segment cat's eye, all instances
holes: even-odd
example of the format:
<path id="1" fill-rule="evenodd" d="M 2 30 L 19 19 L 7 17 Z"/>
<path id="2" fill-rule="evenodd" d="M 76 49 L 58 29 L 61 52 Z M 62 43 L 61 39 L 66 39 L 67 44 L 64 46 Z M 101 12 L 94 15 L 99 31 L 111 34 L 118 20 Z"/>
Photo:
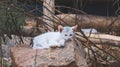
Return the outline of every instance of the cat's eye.
<path id="1" fill-rule="evenodd" d="M 72 34 L 69 35 L 72 36 Z"/>
<path id="2" fill-rule="evenodd" d="M 67 36 L 67 34 L 64 35 Z"/>

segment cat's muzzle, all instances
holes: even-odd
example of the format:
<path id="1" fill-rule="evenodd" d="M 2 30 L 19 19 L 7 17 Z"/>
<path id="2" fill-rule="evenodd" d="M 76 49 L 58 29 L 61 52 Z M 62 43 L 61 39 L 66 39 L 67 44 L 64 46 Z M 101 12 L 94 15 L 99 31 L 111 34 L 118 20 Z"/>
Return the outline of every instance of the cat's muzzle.
<path id="1" fill-rule="evenodd" d="M 67 41 L 72 41 L 72 38 L 68 38 Z"/>

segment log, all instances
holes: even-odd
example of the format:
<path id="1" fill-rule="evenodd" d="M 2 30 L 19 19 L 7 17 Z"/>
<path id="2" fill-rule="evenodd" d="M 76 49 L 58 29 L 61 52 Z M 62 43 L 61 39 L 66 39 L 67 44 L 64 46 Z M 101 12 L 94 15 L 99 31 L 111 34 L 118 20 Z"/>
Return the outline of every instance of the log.
<path id="1" fill-rule="evenodd" d="M 13 67 L 88 67 L 88 66 L 85 59 L 85 55 L 84 51 L 82 47 L 78 48 L 77 45 L 78 44 L 72 41 L 71 42 L 67 42 L 65 46 L 62 48 L 53 48 L 41 49 L 33 50 L 32 48 L 25 46 L 19 45 L 11 48 L 12 64 Z M 81 44 L 80 46 L 82 46 Z"/>
<path id="2" fill-rule="evenodd" d="M 104 34 L 85 34 L 85 35 L 89 40 L 95 44 L 99 44 L 102 45 L 100 44 L 104 45 L 102 44 L 112 46 L 120 47 L 120 37 L 112 35 Z M 76 36 L 79 41 L 81 41 L 86 42 L 87 40 L 80 32 L 76 32 L 77 35 Z"/>
<path id="3" fill-rule="evenodd" d="M 55 16 L 58 16 L 54 19 L 56 19 L 56 23 L 57 21 L 59 24 L 62 19 L 62 24 L 65 25 L 71 25 L 69 26 L 73 25 L 78 24 L 79 26 L 78 30 L 80 28 L 94 28 L 98 30 L 98 31 L 105 32 L 110 30 L 108 29 L 111 29 L 118 32 L 120 31 L 119 27 L 120 29 L 120 17 L 107 17 L 101 16 L 87 15 L 77 15 L 77 16 L 76 18 L 76 14 L 60 14 Z M 58 17 L 60 18 L 57 18 Z"/>

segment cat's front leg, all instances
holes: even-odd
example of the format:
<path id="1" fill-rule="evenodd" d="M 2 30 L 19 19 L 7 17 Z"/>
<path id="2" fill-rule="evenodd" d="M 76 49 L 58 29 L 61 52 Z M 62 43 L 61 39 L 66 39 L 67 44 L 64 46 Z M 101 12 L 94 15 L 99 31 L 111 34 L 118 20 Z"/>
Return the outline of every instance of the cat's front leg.
<path id="1" fill-rule="evenodd" d="M 32 49 L 43 49 L 43 47 L 39 45 L 33 45 Z"/>
<path id="2" fill-rule="evenodd" d="M 63 46 L 61 47 L 65 46 L 65 39 L 63 39 L 59 41 L 60 46 Z"/>
<path id="3" fill-rule="evenodd" d="M 50 47 L 60 47 L 60 43 L 59 43 L 56 41 L 53 40 L 49 42 Z"/>

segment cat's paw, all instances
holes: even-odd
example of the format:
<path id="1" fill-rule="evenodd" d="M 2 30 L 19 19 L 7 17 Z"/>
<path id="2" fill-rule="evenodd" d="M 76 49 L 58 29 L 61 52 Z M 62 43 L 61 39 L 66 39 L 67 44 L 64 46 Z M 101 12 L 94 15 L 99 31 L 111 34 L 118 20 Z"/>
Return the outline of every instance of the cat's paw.
<path id="1" fill-rule="evenodd" d="M 60 43 L 60 47 L 64 47 L 65 45 L 65 40 L 60 40 L 59 43 Z"/>
<path id="2" fill-rule="evenodd" d="M 43 49 L 43 47 L 32 47 L 32 49 Z"/>
<path id="3" fill-rule="evenodd" d="M 60 47 L 64 47 L 65 45 L 66 44 L 61 44 Z"/>
<path id="4" fill-rule="evenodd" d="M 54 48 L 59 47 L 60 47 L 60 44 L 56 41 L 50 41 L 49 45 L 50 43 L 50 47 Z"/>
<path id="5" fill-rule="evenodd" d="M 51 45 L 50 48 L 56 48 L 61 46 L 55 45 Z"/>

